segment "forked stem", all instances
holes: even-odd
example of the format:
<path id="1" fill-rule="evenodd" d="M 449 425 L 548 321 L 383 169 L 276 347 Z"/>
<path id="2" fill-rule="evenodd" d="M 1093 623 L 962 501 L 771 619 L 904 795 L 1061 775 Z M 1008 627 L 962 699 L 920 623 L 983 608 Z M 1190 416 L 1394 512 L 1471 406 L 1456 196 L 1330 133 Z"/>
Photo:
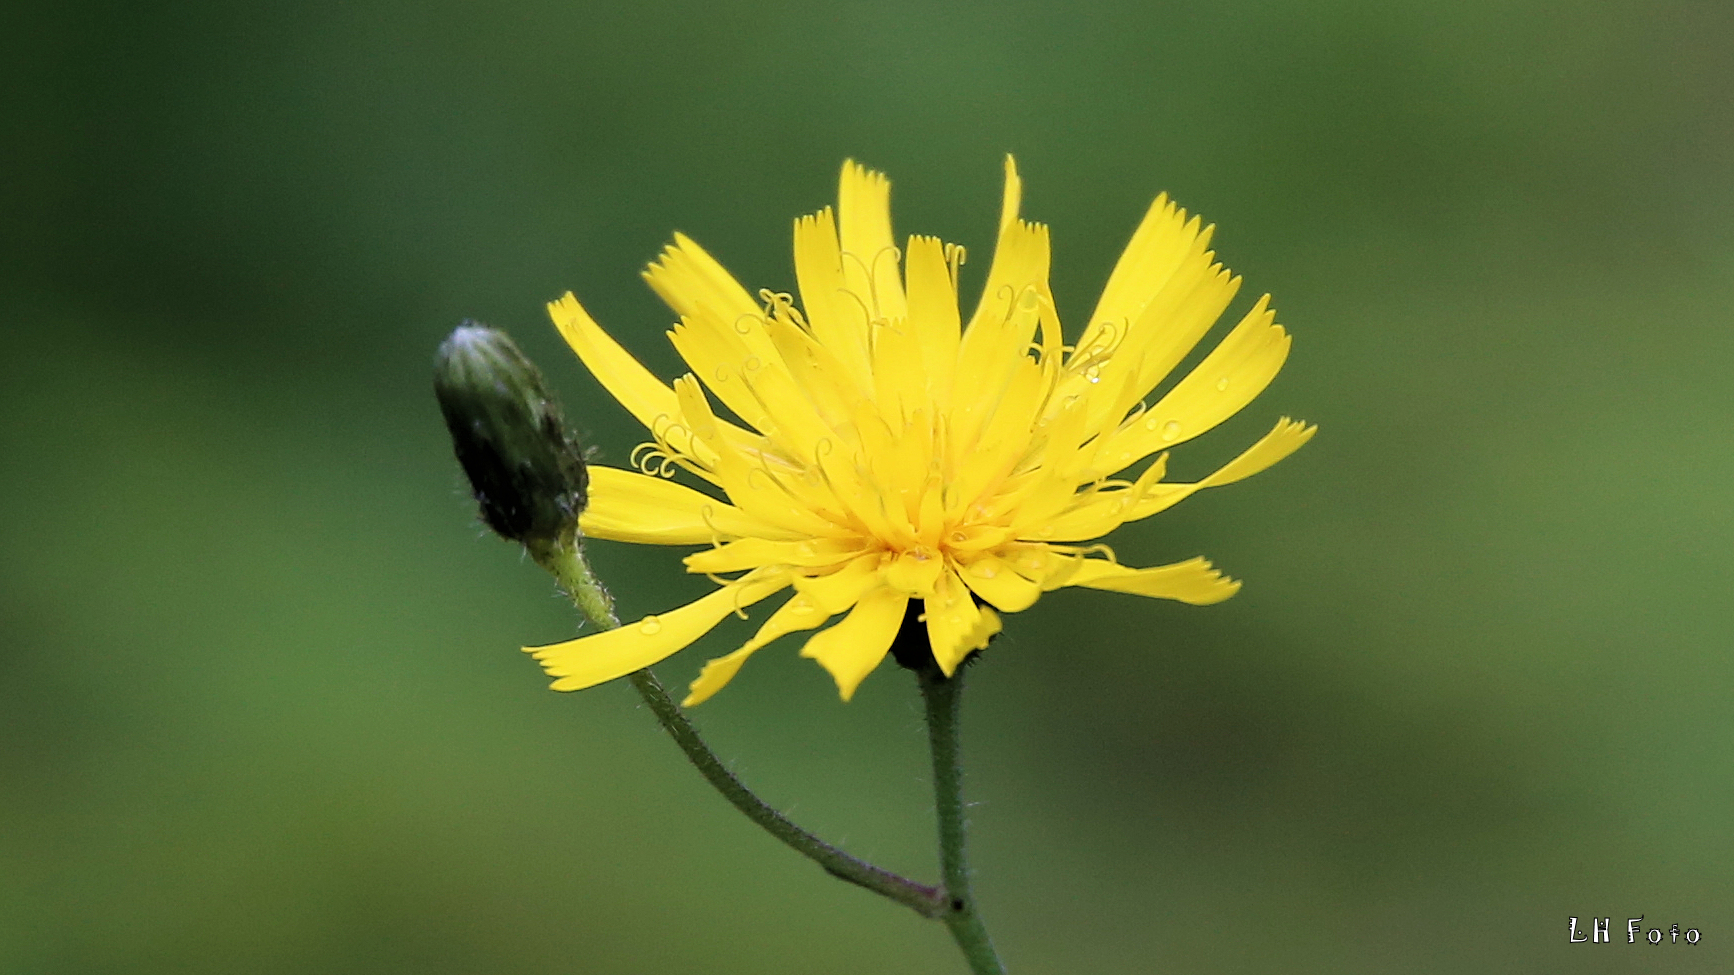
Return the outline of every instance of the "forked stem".
<path id="1" fill-rule="evenodd" d="M 664 729 L 707 781 L 744 815 L 779 840 L 815 862 L 832 875 L 896 901 L 929 918 L 949 918 L 951 908 L 945 893 L 858 859 L 807 832 L 760 799 L 732 773 L 702 739 L 693 724 L 648 668 L 629 674 L 628 679 Z M 593 574 L 578 544 L 531 546 L 530 555 L 554 576 L 584 616 L 601 631 L 619 626 L 610 597 Z M 1000 971 L 996 968 L 976 971 Z"/>

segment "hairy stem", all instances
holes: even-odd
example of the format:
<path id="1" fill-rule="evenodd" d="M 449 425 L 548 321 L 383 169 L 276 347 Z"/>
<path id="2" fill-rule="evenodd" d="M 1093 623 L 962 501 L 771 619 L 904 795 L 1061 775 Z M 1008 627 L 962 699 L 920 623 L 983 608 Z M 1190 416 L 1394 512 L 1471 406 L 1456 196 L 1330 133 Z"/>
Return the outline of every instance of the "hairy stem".
<path id="1" fill-rule="evenodd" d="M 975 975 L 1004 975 L 1004 969 L 997 957 L 972 895 L 966 851 L 966 816 L 961 790 L 962 772 L 960 749 L 959 718 L 964 669 L 960 668 L 948 679 L 936 667 L 926 666 L 916 670 L 924 701 L 932 756 L 945 907 L 944 920 Z"/>
<path id="2" fill-rule="evenodd" d="M 733 774 L 701 738 L 696 728 L 647 667 L 627 677 L 653 714 L 688 759 L 718 792 L 753 822 L 836 877 L 865 888 L 908 907 L 928 918 L 944 917 L 951 911 L 944 893 L 858 859 L 807 832 L 760 799 Z M 531 556 L 554 576 L 586 618 L 600 630 L 619 627 L 611 599 L 592 572 L 578 544 L 531 547 Z"/>

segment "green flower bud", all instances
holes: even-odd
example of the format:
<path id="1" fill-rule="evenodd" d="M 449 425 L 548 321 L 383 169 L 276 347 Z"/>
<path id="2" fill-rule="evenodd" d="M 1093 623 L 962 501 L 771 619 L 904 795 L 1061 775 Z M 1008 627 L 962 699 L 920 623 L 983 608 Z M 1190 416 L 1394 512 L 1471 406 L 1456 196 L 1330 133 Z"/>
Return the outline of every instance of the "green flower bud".
<path id="1" fill-rule="evenodd" d="M 504 332 L 467 320 L 441 345 L 436 358 L 434 388 L 459 461 L 469 481 L 484 524 L 503 537 L 532 546 L 567 545 L 576 537 L 578 517 L 586 505 L 588 474 L 581 450 L 565 427 L 558 402 L 549 393 L 539 371 Z"/>

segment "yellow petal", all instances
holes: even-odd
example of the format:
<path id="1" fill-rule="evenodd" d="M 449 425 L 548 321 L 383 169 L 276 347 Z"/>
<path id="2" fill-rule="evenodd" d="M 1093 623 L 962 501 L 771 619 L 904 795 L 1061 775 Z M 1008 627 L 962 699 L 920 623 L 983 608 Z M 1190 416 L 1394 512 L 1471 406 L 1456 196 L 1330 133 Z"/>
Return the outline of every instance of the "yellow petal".
<path id="1" fill-rule="evenodd" d="M 547 306 L 559 331 L 590 371 L 611 395 L 653 434 L 680 415 L 674 391 L 656 378 L 597 325 L 573 295 L 569 293 Z M 761 439 L 757 435 L 725 422 L 722 426 L 725 437 L 736 445 L 758 443 Z M 703 445 L 693 445 L 699 462 L 708 463 L 710 459 Z M 688 445 L 682 441 L 674 446 L 684 449 Z"/>
<path id="2" fill-rule="evenodd" d="M 884 579 L 888 587 L 914 597 L 925 597 L 934 593 L 934 587 L 946 565 L 944 559 L 931 554 L 920 554 L 912 550 L 903 553 L 885 568 Z"/>
<path id="3" fill-rule="evenodd" d="M 693 371 L 727 408 L 754 429 L 773 438 L 779 425 L 754 394 L 747 381 L 748 376 L 767 369 L 765 359 L 748 348 L 733 329 L 708 316 L 686 317 L 666 333 L 671 343 Z M 769 368 L 781 369 L 780 356 L 771 361 Z M 774 355 L 774 348 L 766 335 L 767 353 Z M 763 327 L 755 329 L 762 336 Z"/>
<path id="4" fill-rule="evenodd" d="M 1070 578 L 1084 563 L 1084 558 L 1057 553 L 1045 544 L 1017 544 L 1006 547 L 1000 554 L 1004 562 L 1009 565 L 1021 576 L 1038 585 L 1042 591 L 1051 591 L 1069 584 Z"/>
<path id="5" fill-rule="evenodd" d="M 1019 575 L 1012 567 L 999 558 L 990 555 L 975 559 L 960 567 L 960 574 L 971 590 L 999 609 L 1008 612 L 1018 612 L 1031 606 L 1043 591 L 1039 585 Z"/>
<path id="6" fill-rule="evenodd" d="M 683 234 L 676 233 L 672 244 L 668 245 L 657 261 L 645 269 L 643 277 L 656 293 L 681 317 L 691 317 L 706 312 L 718 315 L 732 327 L 737 318 L 755 316 L 761 312 L 759 305 L 728 271 L 699 245 Z"/>
<path id="7" fill-rule="evenodd" d="M 654 376 L 599 327 L 571 292 L 548 305 L 550 315 L 562 335 L 605 389 L 648 429 L 654 429 L 659 417 L 675 417 L 678 413 L 673 391 Z"/>
<path id="8" fill-rule="evenodd" d="M 1142 569 L 1136 569 L 1101 560 L 1087 560 L 1072 575 L 1067 584 L 1071 586 L 1080 586 L 1176 600 L 1196 605 L 1207 605 L 1222 601 L 1237 593 L 1241 584 L 1225 577 L 1203 558 L 1195 558 L 1184 562 Z"/>
<path id="9" fill-rule="evenodd" d="M 1247 405 L 1272 381 L 1286 358 L 1290 343 L 1287 333 L 1274 322 L 1274 311 L 1269 309 L 1267 294 L 1208 356 L 1141 418 L 1111 435 L 1098 460 L 1104 471 L 1117 471 L 1158 450 L 1163 450 L 1208 431 Z"/>
<path id="10" fill-rule="evenodd" d="M 874 396 L 881 417 L 892 429 L 902 431 L 911 416 L 919 412 L 927 416 L 932 402 L 929 383 L 924 370 L 924 354 L 914 328 L 906 319 L 895 319 L 874 327 L 871 355 L 873 364 Z M 917 438 L 906 438 L 913 443 Z"/>
<path id="11" fill-rule="evenodd" d="M 847 160 L 842 170 L 839 187 L 838 226 L 843 259 L 842 264 L 846 288 L 867 303 L 871 321 L 906 317 L 907 310 L 898 264 L 898 256 L 892 231 L 889 205 L 890 181 L 882 174 Z"/>
<path id="12" fill-rule="evenodd" d="M 683 320 L 675 331 L 695 334 L 673 336 L 678 352 L 735 413 L 763 432 L 768 432 L 749 397 L 741 388 L 742 374 L 760 368 L 776 368 L 778 362 L 773 344 L 764 330 L 764 311 L 727 270 L 693 240 L 680 233 L 643 275 L 646 281 Z"/>
<path id="13" fill-rule="evenodd" d="M 840 570 L 824 575 L 794 578 L 793 586 L 810 600 L 829 616 L 840 612 L 857 602 L 864 594 L 878 582 L 881 560 L 877 553 L 859 557 Z"/>
<path id="14" fill-rule="evenodd" d="M 725 424 L 715 417 L 699 383 L 690 374 L 675 381 L 675 390 L 681 419 L 697 440 L 711 448 L 715 456 L 713 469 L 717 482 L 739 508 L 754 517 L 784 530 L 782 537 L 822 536 L 834 528 L 809 505 L 800 504 L 777 479 L 767 465 L 752 462 L 763 458 L 739 450 L 725 439 Z"/>
<path id="15" fill-rule="evenodd" d="M 1217 487 L 1238 481 L 1259 473 L 1290 455 L 1310 440 L 1317 431 L 1317 426 L 1282 416 L 1272 431 L 1230 462 L 1200 482 L 1200 487 Z"/>
<path id="16" fill-rule="evenodd" d="M 749 537 L 687 556 L 683 561 L 690 573 L 724 573 L 746 570 L 766 565 L 779 564 L 809 568 L 823 568 L 851 560 L 861 554 L 863 544 L 860 539 L 811 539 L 772 541 L 761 538 Z"/>
<path id="17" fill-rule="evenodd" d="M 689 686 L 689 693 L 681 702 L 682 707 L 690 708 L 702 703 L 713 696 L 731 681 L 754 651 L 753 649 L 742 648 L 726 655 L 712 659 L 704 664 L 699 675 Z"/>
<path id="18" fill-rule="evenodd" d="M 871 312 L 868 295 L 850 290 L 844 271 L 845 260 L 853 261 L 855 257 L 844 258 L 832 212 L 827 208 L 815 214 L 799 218 L 794 227 L 794 260 L 798 285 L 811 337 L 823 346 L 860 389 L 871 389 L 868 341 Z"/>
<path id="19" fill-rule="evenodd" d="M 974 377 L 971 371 L 1002 354 L 1023 355 L 1036 327 L 1039 301 L 1045 296 L 1050 262 L 1050 240 L 1047 226 L 1019 220 L 1004 228 L 1000 235 L 981 299 L 964 332 L 960 346 L 958 374 L 960 382 Z"/>
<path id="20" fill-rule="evenodd" d="M 908 597 L 880 587 L 865 595 L 842 621 L 812 637 L 801 651 L 802 655 L 816 660 L 830 672 L 837 684 L 843 701 L 850 700 L 860 683 L 879 663 L 887 653 L 904 617 Z"/>
<path id="21" fill-rule="evenodd" d="M 1198 344 L 1227 308 L 1239 290 L 1242 280 L 1220 265 L 1211 263 L 1211 254 L 1207 253 L 1196 259 L 1194 276 L 1185 268 L 1174 282 L 1155 296 L 1134 324 L 1129 341 L 1138 360 L 1138 385 L 1141 395 L 1153 388 Z"/>
<path id="22" fill-rule="evenodd" d="M 1163 488 L 1159 483 L 1165 474 L 1168 454 L 1163 453 L 1130 486 L 1096 491 L 1085 491 L 1075 495 L 1071 507 L 1038 529 L 1042 539 L 1055 542 L 1078 541 L 1097 538 L 1107 534 L 1134 516 L 1135 504 Z"/>
<path id="23" fill-rule="evenodd" d="M 708 699 L 732 680 L 746 660 L 758 649 L 788 633 L 815 628 L 827 620 L 828 615 L 820 611 L 808 597 L 797 594 L 770 616 L 753 637 L 738 650 L 707 662 L 698 677 L 690 686 L 689 693 L 682 703 L 683 707 L 692 707 Z"/>
<path id="24" fill-rule="evenodd" d="M 945 675 L 949 677 L 970 652 L 984 648 L 991 636 L 999 631 L 997 615 L 988 621 L 955 571 L 946 571 L 935 585 L 935 594 L 925 600 L 923 616 L 934 658 Z"/>
<path id="25" fill-rule="evenodd" d="M 909 325 L 915 332 L 920 348 L 931 400 L 940 409 L 948 405 L 961 331 L 957 294 L 942 242 L 936 237 L 911 236 L 909 240 L 906 261 L 909 314 Z"/>
<path id="26" fill-rule="evenodd" d="M 1115 266 L 1078 345 L 1080 355 L 1085 355 L 1092 344 L 1102 344 L 1106 338 L 1116 343 L 1125 339 L 1125 330 L 1138 320 L 1147 304 L 1189 260 L 1194 260 L 1207 249 L 1211 229 L 1201 229 L 1201 221 L 1194 216 L 1189 222 L 1186 210 L 1178 208 L 1164 192 L 1155 199 Z M 1108 334 L 1117 328 L 1119 335 Z"/>
<path id="27" fill-rule="evenodd" d="M 1316 432 L 1318 427 L 1284 417 L 1280 419 L 1273 430 L 1217 471 L 1197 483 L 1156 484 L 1136 502 L 1123 520 L 1131 521 L 1148 517 L 1170 507 L 1199 490 L 1225 485 L 1257 474 L 1287 457 L 1307 442 Z"/>
<path id="28" fill-rule="evenodd" d="M 732 506 L 670 480 L 621 469 L 590 465 L 589 503 L 580 517 L 580 529 L 587 537 L 644 544 L 686 545 L 705 544 L 745 536 L 773 539 L 797 539 L 804 536 L 775 527 Z"/>
<path id="29" fill-rule="evenodd" d="M 1001 232 L 1018 218 L 1021 206 L 1021 182 L 1013 156 L 1008 154 L 1004 162 L 1004 172 L 1005 178 L 1002 196 L 1002 207 L 999 224 Z"/>
<path id="30" fill-rule="evenodd" d="M 551 686 L 555 690 L 567 691 L 585 688 L 621 677 L 651 665 L 680 650 L 708 632 L 733 611 L 752 604 L 788 586 L 786 573 L 744 580 L 719 589 L 694 602 L 659 616 L 648 616 L 637 622 L 554 645 L 524 649 L 539 661 L 549 676 L 557 678 Z"/>

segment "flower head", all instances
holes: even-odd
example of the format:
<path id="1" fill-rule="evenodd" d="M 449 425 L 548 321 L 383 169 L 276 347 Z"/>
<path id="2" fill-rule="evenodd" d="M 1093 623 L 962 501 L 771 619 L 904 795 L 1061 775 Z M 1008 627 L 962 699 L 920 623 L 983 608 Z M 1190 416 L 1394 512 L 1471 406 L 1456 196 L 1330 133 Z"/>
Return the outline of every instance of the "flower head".
<path id="1" fill-rule="evenodd" d="M 1153 404 L 1144 401 L 1226 310 L 1240 283 L 1207 250 L 1212 230 L 1160 195 L 1134 234 L 1076 345 L 1065 345 L 1050 290 L 1048 228 L 1018 218 L 1022 182 L 1008 157 L 999 236 L 981 299 L 966 322 L 959 311 L 960 247 L 915 235 L 900 252 L 891 231 L 888 180 L 851 162 L 843 165 L 838 206 L 795 221 L 794 258 L 800 297 L 764 290 L 754 298 L 700 246 L 680 234 L 643 276 L 681 318 L 668 335 L 692 371 L 666 386 L 601 330 L 570 293 L 549 306 L 554 321 L 588 368 L 654 438 L 634 452 L 638 471 L 591 466 L 590 501 L 580 526 L 591 537 L 651 544 L 710 546 L 684 558 L 687 571 L 712 576 L 720 588 L 684 607 L 565 643 L 530 649 L 562 691 L 592 686 L 657 662 L 698 639 L 726 617 L 787 589 L 795 590 L 742 647 L 705 665 L 685 703 L 695 705 L 726 685 L 755 651 L 786 633 L 816 630 L 801 651 L 831 672 L 845 701 L 884 657 L 914 601 L 937 664 L 947 675 L 1002 628 L 998 613 L 1027 609 L 1044 591 L 1075 585 L 1208 605 L 1240 588 L 1200 558 L 1141 570 L 1122 565 L 1098 539 L 1122 524 L 1165 510 L 1198 490 L 1237 481 L 1271 466 L 1304 444 L 1317 428 L 1287 419 L 1221 469 L 1197 482 L 1164 481 L 1167 449 L 1213 428 L 1249 403 L 1279 372 L 1290 342 L 1264 297 L 1189 374 Z M 720 498 L 666 479 L 677 467 L 710 484 Z"/>

